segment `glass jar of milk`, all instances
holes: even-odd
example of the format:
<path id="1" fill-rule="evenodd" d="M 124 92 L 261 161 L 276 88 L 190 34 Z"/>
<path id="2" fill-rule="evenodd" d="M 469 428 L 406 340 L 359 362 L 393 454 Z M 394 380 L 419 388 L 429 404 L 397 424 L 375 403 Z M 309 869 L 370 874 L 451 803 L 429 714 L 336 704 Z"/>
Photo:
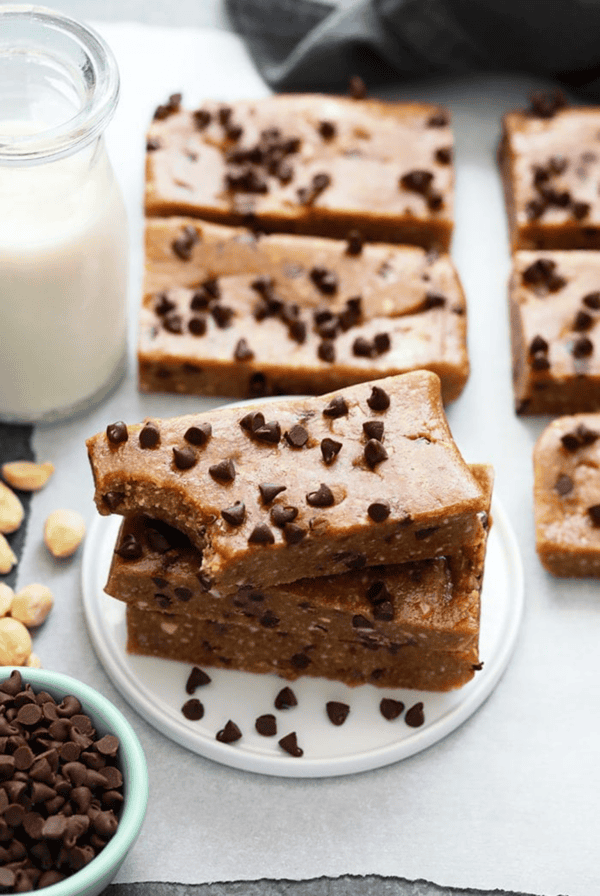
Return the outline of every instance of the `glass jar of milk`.
<path id="1" fill-rule="evenodd" d="M 126 365 L 126 303 L 128 264 L 127 226 L 124 203 L 106 152 L 103 133 L 116 108 L 119 90 L 119 74 L 112 52 L 97 34 L 72 19 L 39 6 L 0 5 L 0 420 L 15 422 L 56 421 L 93 406 L 120 381 Z"/>

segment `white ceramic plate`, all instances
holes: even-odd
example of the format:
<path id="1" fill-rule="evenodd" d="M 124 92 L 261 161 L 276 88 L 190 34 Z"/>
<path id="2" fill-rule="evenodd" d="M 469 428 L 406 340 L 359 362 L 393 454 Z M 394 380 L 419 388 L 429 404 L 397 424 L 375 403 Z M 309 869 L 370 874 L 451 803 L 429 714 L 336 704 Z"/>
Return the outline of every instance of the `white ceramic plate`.
<path id="1" fill-rule="evenodd" d="M 195 692 L 206 710 L 201 721 L 187 721 L 180 710 L 188 698 L 184 688 L 191 668 L 190 664 L 126 654 L 125 605 L 103 593 L 120 521 L 120 517 L 97 517 L 90 528 L 83 559 L 83 598 L 87 624 L 96 651 L 114 685 L 142 717 L 171 739 L 197 753 L 233 767 L 277 776 L 318 777 L 353 773 L 386 765 L 421 751 L 452 732 L 478 708 L 496 686 L 509 659 L 518 631 L 523 605 L 523 577 L 520 556 L 511 526 L 497 499 L 491 505 L 494 522 L 489 539 L 482 602 L 480 653 L 484 666 L 467 685 L 458 691 L 442 694 L 405 690 L 387 690 L 368 685 L 352 688 L 328 680 L 306 677 L 290 683 L 299 705 L 287 710 L 275 710 L 274 698 L 287 683 L 276 675 L 261 675 L 210 668 L 211 683 Z M 379 712 L 379 702 L 384 695 L 402 701 L 407 709 L 422 700 L 426 722 L 419 728 L 410 728 L 401 716 L 390 723 Z M 343 726 L 333 726 L 324 708 L 331 699 L 350 705 L 350 712 Z M 277 717 L 277 736 L 268 738 L 258 734 L 254 726 L 257 716 L 270 713 Z M 219 742 L 214 737 L 230 718 L 239 726 L 244 736 L 232 745 Z M 304 755 L 297 759 L 279 748 L 277 740 L 294 730 Z"/>

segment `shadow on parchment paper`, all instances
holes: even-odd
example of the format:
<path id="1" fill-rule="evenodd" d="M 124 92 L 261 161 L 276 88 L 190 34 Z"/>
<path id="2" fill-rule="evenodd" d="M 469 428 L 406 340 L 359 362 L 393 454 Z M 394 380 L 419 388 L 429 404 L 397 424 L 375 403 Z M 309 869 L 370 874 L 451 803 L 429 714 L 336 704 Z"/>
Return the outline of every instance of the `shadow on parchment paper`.
<path id="1" fill-rule="evenodd" d="M 335 879 L 323 877 L 306 881 L 272 880 L 243 881 L 206 884 L 185 884 L 158 882 L 148 882 L 110 885 L 101 896 L 532 896 L 526 893 L 496 889 L 486 890 L 441 887 L 426 881 L 410 881 L 399 878 L 385 878 L 375 875 L 357 877 L 347 875 Z"/>

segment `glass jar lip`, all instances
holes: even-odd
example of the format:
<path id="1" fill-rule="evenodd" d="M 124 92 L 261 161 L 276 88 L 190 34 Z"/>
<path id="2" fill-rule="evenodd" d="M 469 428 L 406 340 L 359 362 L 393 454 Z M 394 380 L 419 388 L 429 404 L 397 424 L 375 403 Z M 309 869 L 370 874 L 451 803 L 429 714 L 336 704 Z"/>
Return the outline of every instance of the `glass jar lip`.
<path id="1" fill-rule="evenodd" d="M 36 41 L 42 36 L 51 39 L 53 34 L 67 40 L 71 53 L 79 55 L 81 63 L 80 72 L 84 85 L 80 106 L 73 116 L 56 126 L 47 128 L 33 134 L 3 135 L 0 121 L 0 164 L 19 164 L 51 161 L 76 152 L 92 142 L 101 134 L 113 115 L 118 101 L 120 86 L 119 70 L 112 50 L 96 31 L 67 15 L 43 6 L 28 4 L 1 4 L 0 9 L 0 56 L 31 50 L 40 50 L 40 45 Z M 31 45 L 22 37 L 17 46 L 10 42 L 11 27 L 32 28 Z"/>

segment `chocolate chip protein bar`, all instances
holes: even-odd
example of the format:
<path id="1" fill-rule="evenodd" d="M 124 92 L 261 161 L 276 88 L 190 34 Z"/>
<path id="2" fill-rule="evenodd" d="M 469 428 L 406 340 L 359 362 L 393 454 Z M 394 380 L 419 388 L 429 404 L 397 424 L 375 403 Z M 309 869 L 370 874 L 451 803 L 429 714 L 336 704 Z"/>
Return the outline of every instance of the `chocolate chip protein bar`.
<path id="1" fill-rule="evenodd" d="M 535 445 L 533 456 L 534 472 L 534 500 L 537 552 L 544 567 L 555 576 L 600 577 L 600 413 L 563 416 L 556 419 L 545 429 Z"/>
<path id="2" fill-rule="evenodd" d="M 201 561 L 199 553 L 182 534 L 153 520 L 139 517 L 125 519 L 118 538 L 105 592 L 141 610 L 162 611 L 169 616 L 188 616 L 269 629 L 275 634 L 282 630 L 304 635 L 309 641 L 313 633 L 340 640 L 353 640 L 360 636 L 374 644 L 380 641 L 411 644 L 433 650 L 466 650 L 478 645 L 480 597 L 489 516 L 483 513 L 477 540 L 452 557 L 379 567 L 371 567 L 334 576 L 303 580 L 269 588 L 242 588 L 235 594 L 218 597 L 202 587 L 197 574 Z M 487 490 L 489 502 L 492 482 L 490 468 L 475 468 L 474 473 Z"/>
<path id="3" fill-rule="evenodd" d="M 119 421 L 86 442 L 95 482 L 95 502 L 101 515 L 143 513 L 156 517 L 183 531 L 203 554 L 200 572 L 217 592 L 230 592 L 242 585 L 261 583 L 261 587 L 364 567 L 446 555 L 474 540 L 480 513 L 486 509 L 485 494 L 461 456 L 449 430 L 441 400 L 439 377 L 431 372 L 421 371 L 351 387 L 325 396 L 258 403 L 242 408 L 228 406 L 212 412 L 127 426 Z"/>
<path id="4" fill-rule="evenodd" d="M 534 95 L 528 110 L 511 112 L 504 116 L 499 158 L 504 185 L 512 249 L 600 249 L 600 197 L 597 190 L 600 177 L 600 107 L 569 107 L 560 93 Z"/>
<path id="5" fill-rule="evenodd" d="M 513 269 L 509 287 L 515 406 L 518 414 L 560 414 L 600 410 L 600 351 L 598 346 L 600 331 L 600 251 L 573 251 L 515 252 L 513 258 Z"/>
<path id="6" fill-rule="evenodd" d="M 448 111 L 436 105 L 392 103 L 369 99 L 298 94 L 229 103 L 206 102 L 194 110 L 183 109 L 178 94 L 157 110 L 147 136 L 146 192 L 145 205 L 148 216 L 190 215 L 219 223 L 238 225 L 249 221 L 261 229 L 344 238 L 349 231 L 358 227 L 365 239 L 412 244 L 447 250 L 452 234 L 454 197 L 453 142 Z"/>
<path id="7" fill-rule="evenodd" d="M 416 247 L 364 243 L 357 230 L 344 241 L 286 234 L 258 235 L 245 228 L 230 228 L 184 218 L 148 219 L 146 233 L 146 290 L 140 315 L 138 353 L 140 389 L 150 391 L 250 397 L 275 394 L 320 394 L 360 382 L 418 369 L 428 369 L 440 375 L 445 403 L 460 395 L 469 375 L 466 304 L 461 284 L 450 257 Z"/>

